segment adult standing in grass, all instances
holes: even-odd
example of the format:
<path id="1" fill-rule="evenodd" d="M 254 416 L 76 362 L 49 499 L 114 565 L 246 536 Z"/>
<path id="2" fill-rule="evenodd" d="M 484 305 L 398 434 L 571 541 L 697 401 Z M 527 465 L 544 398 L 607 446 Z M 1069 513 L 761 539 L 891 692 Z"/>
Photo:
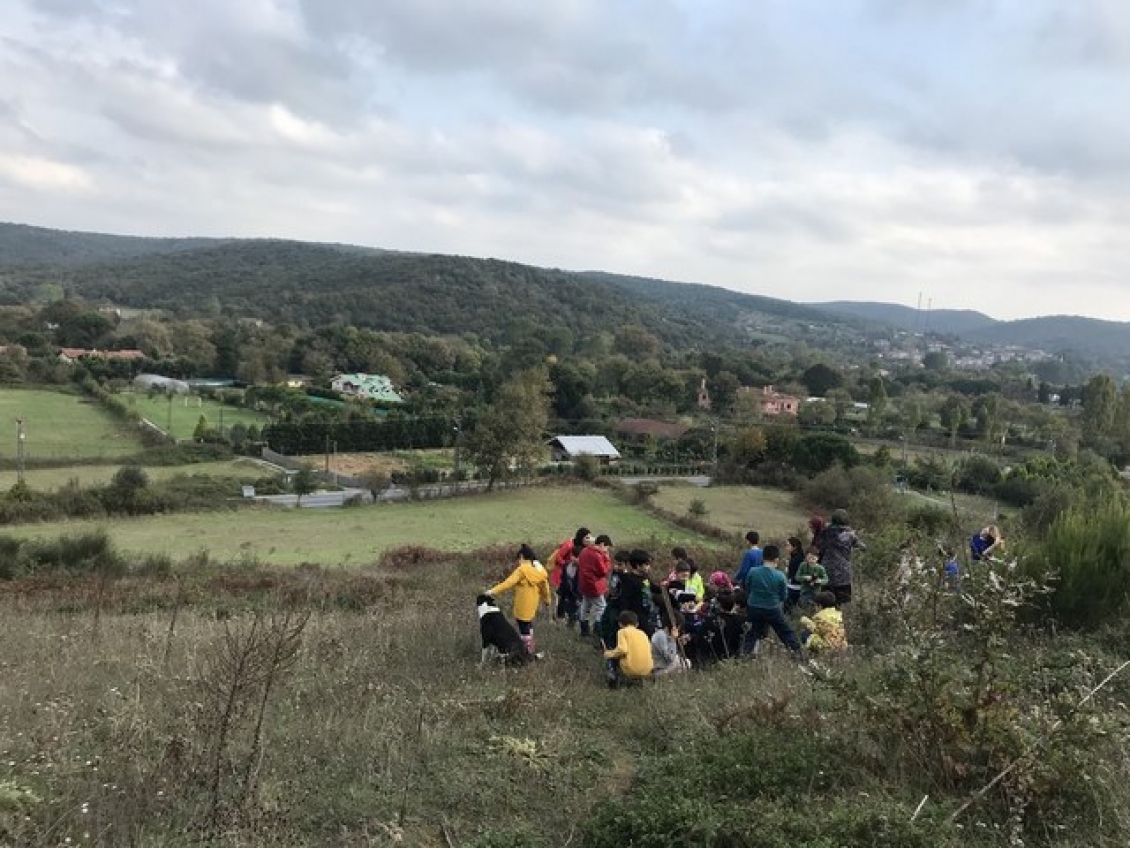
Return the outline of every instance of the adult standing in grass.
<path id="1" fill-rule="evenodd" d="M 487 590 L 487 594 L 494 595 L 512 589 L 514 590 L 513 614 L 517 624 L 520 636 L 528 654 L 536 655 L 533 627 L 533 620 L 536 615 L 539 601 L 548 609 L 551 601 L 551 595 L 548 574 L 529 545 L 523 544 L 519 549 L 516 567 L 505 580 Z"/>
<path id="2" fill-rule="evenodd" d="M 598 627 L 606 606 L 605 594 L 608 590 L 608 578 L 611 571 L 611 560 L 608 550 L 612 545 L 611 537 L 602 534 L 594 540 L 590 533 L 583 541 L 585 546 L 578 559 L 578 582 L 582 598 L 580 616 L 580 635 L 585 638 Z"/>
<path id="3" fill-rule="evenodd" d="M 820 539 L 822 544 L 818 545 L 821 552 L 820 561 L 826 571 L 828 578 L 827 590 L 833 592 L 838 607 L 851 601 L 853 577 L 852 553 L 855 547 L 865 551 L 866 547 L 848 524 L 848 517 L 845 510 L 837 509 L 832 513 L 829 525 L 822 531 Z"/>
<path id="4" fill-rule="evenodd" d="M 784 645 L 795 653 L 801 651 L 801 646 L 784 613 L 783 607 L 787 597 L 787 577 L 778 567 L 779 549 L 774 545 L 767 545 L 763 553 L 763 562 L 750 568 L 745 583 L 747 594 L 747 618 L 749 629 L 746 636 L 745 653 L 750 654 L 756 651 L 757 643 L 767 635 L 770 626 Z"/>

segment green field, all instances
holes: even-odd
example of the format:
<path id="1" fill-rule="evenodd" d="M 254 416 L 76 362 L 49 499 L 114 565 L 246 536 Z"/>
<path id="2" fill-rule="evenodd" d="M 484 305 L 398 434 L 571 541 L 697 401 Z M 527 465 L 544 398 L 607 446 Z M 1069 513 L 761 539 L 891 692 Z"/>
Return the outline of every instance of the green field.
<path id="1" fill-rule="evenodd" d="M 674 513 L 685 515 L 692 500 L 701 500 L 707 509 L 704 519 L 711 524 L 740 536 L 750 530 L 757 530 L 765 541 L 781 541 L 805 526 L 807 514 L 795 504 L 792 493 L 776 489 L 747 486 L 721 486 L 702 488 L 683 486 L 662 486 L 653 501 L 657 506 Z"/>
<path id="2" fill-rule="evenodd" d="M 62 487 L 74 480 L 82 487 L 107 484 L 121 466 L 116 464 L 80 465 L 40 469 L 28 469 L 25 473 L 25 480 L 32 489 L 39 491 L 51 491 Z M 251 459 L 242 458 L 237 460 L 190 464 L 186 465 L 145 467 L 145 471 L 151 480 L 155 481 L 168 479 L 179 475 L 224 477 L 244 479 L 252 479 L 274 473 L 271 469 Z M 19 474 L 14 470 L 0 471 L 0 491 L 6 490 L 16 483 Z"/>
<path id="3" fill-rule="evenodd" d="M 644 545 L 657 551 L 675 544 L 715 545 L 621 502 L 607 492 L 572 487 L 527 489 L 454 499 L 342 509 L 314 509 L 250 508 L 218 513 L 169 515 L 95 522 L 68 521 L 13 527 L 7 531 L 10 536 L 52 538 L 104 526 L 116 544 L 126 552 L 170 554 L 176 560 L 206 549 L 213 559 L 226 560 L 248 557 L 275 564 L 315 563 L 333 565 L 371 563 L 389 548 L 412 544 L 450 551 L 469 550 L 493 544 L 516 544 L 526 541 L 543 546 L 543 556 L 548 557 L 548 546 L 572 535 L 581 524 L 598 533 L 608 533 L 618 544 Z"/>
<path id="4" fill-rule="evenodd" d="M 114 458 L 137 452 L 143 447 L 136 435 L 127 427 L 119 424 L 96 403 L 76 394 L 45 390 L 3 388 L 0 392 L 0 423 L 4 428 L 0 444 L 0 455 L 14 460 L 17 452 L 17 419 L 24 419 L 25 455 L 28 461 L 64 457 L 87 458 Z"/>
<path id="5" fill-rule="evenodd" d="M 120 397 L 129 409 L 134 410 L 158 427 L 179 440 L 192 438 L 201 415 L 205 415 L 209 428 L 220 428 L 221 424 L 225 432 L 236 423 L 261 427 L 269 422 L 268 418 L 252 410 L 220 404 L 213 400 L 194 395 L 154 396 L 138 393 L 123 393 Z"/>

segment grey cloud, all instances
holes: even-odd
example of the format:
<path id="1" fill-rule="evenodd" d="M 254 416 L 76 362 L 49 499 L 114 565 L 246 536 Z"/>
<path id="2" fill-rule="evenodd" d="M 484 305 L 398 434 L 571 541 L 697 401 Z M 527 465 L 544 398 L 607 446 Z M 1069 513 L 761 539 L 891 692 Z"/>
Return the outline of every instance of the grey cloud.
<path id="1" fill-rule="evenodd" d="M 489 81 L 528 106 L 586 115 L 671 102 L 689 108 L 720 108 L 737 102 L 730 79 L 705 63 L 688 62 L 671 51 L 687 24 L 672 3 L 650 2 L 645 16 L 632 7 L 586 0 L 549 4 L 528 3 L 524 0 L 470 4 L 453 0 L 387 0 L 381 3 L 351 0 L 331 4 L 301 0 L 306 20 L 314 33 L 333 40 L 347 33 L 370 42 L 391 68 L 466 85 L 469 74 Z"/>

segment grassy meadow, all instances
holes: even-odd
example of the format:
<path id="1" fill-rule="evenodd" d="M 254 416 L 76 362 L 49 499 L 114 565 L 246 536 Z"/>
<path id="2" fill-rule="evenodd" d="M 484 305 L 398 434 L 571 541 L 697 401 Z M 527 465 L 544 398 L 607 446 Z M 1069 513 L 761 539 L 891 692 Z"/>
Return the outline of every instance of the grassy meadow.
<path id="1" fill-rule="evenodd" d="M 700 500 L 707 509 L 704 519 L 713 525 L 740 537 L 750 530 L 757 530 L 765 541 L 781 541 L 805 527 L 807 515 L 796 503 L 793 493 L 764 487 L 744 486 L 715 486 L 704 488 L 680 485 L 661 485 L 653 499 L 656 506 L 675 514 L 686 515 L 692 501 Z"/>
<path id="2" fill-rule="evenodd" d="M 136 554 L 168 554 L 177 560 L 205 549 L 216 560 L 250 559 L 279 566 L 306 563 L 337 565 L 371 563 L 389 548 L 411 545 L 446 551 L 464 551 L 496 543 L 515 544 L 526 541 L 545 546 L 572 535 L 578 526 L 586 525 L 596 533 L 608 533 L 616 543 L 645 544 L 657 551 L 684 543 L 718 545 L 625 504 L 607 491 L 576 486 L 507 490 L 461 498 L 341 509 L 285 509 L 273 507 L 244 508 L 227 512 L 168 515 L 91 522 L 69 521 L 10 527 L 5 533 L 18 538 L 52 538 L 64 534 L 75 534 L 98 527 L 106 529 L 119 549 Z"/>
<path id="3" fill-rule="evenodd" d="M 129 409 L 134 410 L 161 429 L 179 440 L 192 438 L 201 415 L 205 415 L 209 428 L 219 428 L 222 414 L 222 421 L 225 431 L 236 423 L 261 427 L 270 422 L 267 417 L 253 410 L 221 404 L 214 400 L 194 395 L 175 395 L 170 398 L 163 395 L 155 395 L 151 398 L 147 393 L 122 393 L 120 397 Z"/>
<path id="4" fill-rule="evenodd" d="M 96 403 L 76 394 L 36 389 L 2 388 L 0 392 L 0 421 L 5 424 L 2 455 L 15 461 L 17 438 L 16 418 L 24 419 L 25 456 L 30 461 L 63 457 L 110 459 L 135 453 L 142 448 L 141 440 L 128 428 L 119 424 Z"/>
<path id="5" fill-rule="evenodd" d="M 848 611 L 854 653 L 807 666 L 792 661 L 772 639 L 754 660 L 734 660 L 622 691 L 605 687 L 600 654 L 572 630 L 541 617 L 534 630 L 545 659 L 526 668 L 481 667 L 472 593 L 507 572 L 506 556 L 464 549 L 464 553 L 397 554 L 355 569 L 204 569 L 166 577 L 0 583 L 0 607 L 7 625 L 0 712 L 0 845 L 315 847 L 333 845 L 487 848 L 618 848 L 629 845 L 680 848 L 1004 848 L 1121 848 L 1130 829 L 1127 749 L 1107 733 L 1130 687 L 1118 679 L 1078 715 L 976 706 L 973 715 L 990 733 L 973 735 L 947 713 L 969 704 L 949 665 L 936 680 L 921 656 L 892 653 L 890 620 L 868 623 L 890 600 Z M 1075 701 L 1119 662 L 1065 633 L 1029 646 L 1044 653 Z M 1022 732 L 1009 751 L 1055 735 L 1053 721 L 1070 726 L 1066 747 L 1056 745 L 1051 784 L 1041 762 L 1018 761 L 1017 777 L 967 811 L 960 806 L 1007 765 L 1012 723 Z M 504 521 L 468 533 L 466 541 L 511 544 Z M 1031 825 L 1005 814 L 1018 787 L 1029 793 Z M 998 676 L 1017 666 L 1015 645 Z"/>
<path id="6" fill-rule="evenodd" d="M 107 484 L 121 466 L 112 463 L 97 465 L 79 465 L 48 468 L 33 468 L 25 471 L 25 480 L 32 489 L 40 491 L 51 491 L 67 485 L 72 481 L 77 481 L 80 486 L 86 487 Z M 149 466 L 144 469 L 150 480 L 158 481 L 181 475 L 223 477 L 235 479 L 255 478 L 270 473 L 270 469 L 252 459 L 240 458 L 234 460 L 194 463 L 186 465 L 162 466 Z M 14 470 L 0 470 L 0 490 L 6 490 L 16 483 L 19 474 Z"/>

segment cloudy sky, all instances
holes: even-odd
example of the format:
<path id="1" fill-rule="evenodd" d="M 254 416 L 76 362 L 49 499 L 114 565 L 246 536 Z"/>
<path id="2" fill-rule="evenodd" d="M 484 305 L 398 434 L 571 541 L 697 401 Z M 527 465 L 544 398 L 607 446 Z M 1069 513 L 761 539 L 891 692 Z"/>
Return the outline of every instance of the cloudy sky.
<path id="1" fill-rule="evenodd" d="M 146 235 L 270 236 L 502 258 L 569 269 L 598 269 L 701 282 L 800 301 L 854 299 L 976 309 L 1001 318 L 1073 313 L 1130 321 L 1130 4 L 1120 0 L 214 0 L 0 0 L 0 219 L 59 228 Z"/>

